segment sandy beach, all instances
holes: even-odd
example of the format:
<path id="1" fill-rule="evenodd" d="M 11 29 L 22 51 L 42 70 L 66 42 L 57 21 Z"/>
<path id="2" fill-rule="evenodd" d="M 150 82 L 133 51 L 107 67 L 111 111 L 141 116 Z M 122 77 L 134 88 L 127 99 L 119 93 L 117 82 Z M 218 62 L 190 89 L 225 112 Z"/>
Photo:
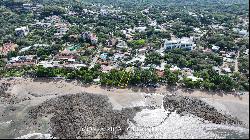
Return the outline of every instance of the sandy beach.
<path id="1" fill-rule="evenodd" d="M 22 121 L 25 121 L 25 114 L 32 108 L 48 100 L 64 95 L 75 94 L 84 92 L 99 95 L 104 95 L 108 97 L 109 101 L 112 105 L 114 110 L 121 110 L 125 108 L 139 107 L 150 107 L 160 110 L 152 112 L 151 117 L 153 113 L 162 112 L 163 100 L 164 96 L 168 94 L 175 94 L 179 95 L 199 98 L 204 101 L 213 106 L 219 111 L 225 114 L 229 114 L 236 117 L 245 123 L 248 129 L 249 125 L 249 94 L 247 93 L 241 96 L 235 96 L 231 94 L 226 94 L 212 93 L 195 90 L 191 92 L 183 89 L 171 90 L 164 86 L 154 89 L 141 89 L 137 88 L 123 89 L 117 89 L 113 88 L 109 89 L 101 87 L 97 85 L 91 85 L 89 86 L 83 85 L 76 81 L 67 81 L 59 79 L 54 80 L 50 79 L 43 79 L 5 78 L 0 80 L 0 83 L 9 83 L 10 85 L 6 93 L 13 98 L 9 98 L 0 97 L 0 124 L 5 124 L 0 126 L 0 138 L 15 138 L 29 134 L 36 133 L 42 134 L 47 131 L 48 127 L 49 117 L 41 119 L 43 125 L 37 128 L 37 125 L 33 125 L 28 128 L 22 128 L 25 126 Z M 129 136 L 122 136 L 125 138 L 136 138 Z M 171 136 L 162 135 L 170 138 Z M 156 124 L 158 122 L 151 122 Z M 164 127 L 162 125 L 158 128 Z M 13 121 L 16 123 L 11 123 Z M 185 138 L 184 136 L 180 138 Z"/>

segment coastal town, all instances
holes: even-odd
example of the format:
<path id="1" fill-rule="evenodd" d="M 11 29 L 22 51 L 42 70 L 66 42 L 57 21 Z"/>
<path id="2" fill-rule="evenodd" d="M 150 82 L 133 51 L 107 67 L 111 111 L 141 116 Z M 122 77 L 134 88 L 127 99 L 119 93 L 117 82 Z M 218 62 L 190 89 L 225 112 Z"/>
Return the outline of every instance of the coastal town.
<path id="1" fill-rule="evenodd" d="M 126 87 L 129 85 L 136 85 L 133 81 L 141 81 L 139 85 L 150 86 L 156 87 L 160 84 L 176 85 L 183 86 L 190 88 L 204 88 L 210 90 L 223 90 L 230 91 L 235 90 L 239 91 L 244 90 L 249 90 L 249 83 L 248 79 L 249 75 L 249 27 L 249 19 L 248 14 L 238 14 L 225 22 L 221 21 L 224 15 L 209 14 L 206 10 L 199 12 L 195 9 L 184 8 L 184 10 L 175 12 L 167 11 L 162 11 L 156 15 L 157 9 L 153 9 L 149 7 L 137 9 L 132 9 L 134 12 L 129 11 L 125 8 L 114 7 L 109 5 L 88 5 L 80 7 L 79 5 L 68 6 L 60 5 L 55 7 L 39 3 L 13 3 L 10 7 L 10 4 L 2 2 L 1 7 L 1 19 L 15 15 L 16 12 L 23 12 L 30 17 L 19 24 L 14 22 L 16 26 L 11 26 L 9 32 L 1 30 L 1 43 L 0 47 L 1 61 L 1 77 L 31 75 L 41 77 L 65 77 L 66 79 L 79 78 L 78 74 L 71 74 L 72 71 L 85 70 L 82 74 L 85 83 L 94 83 L 111 86 Z M 206 76 L 214 72 L 218 73 L 217 79 Z M 99 74 L 87 71 L 95 68 Z M 135 76 L 137 72 L 141 74 L 138 80 Z M 222 85 L 216 87 L 220 82 L 229 82 Z M 174 13 L 178 13 L 181 17 L 175 17 Z M 67 72 L 57 72 L 63 69 Z M 49 74 L 47 70 L 52 72 Z M 110 76 L 110 74 L 118 76 Z"/>
<path id="2" fill-rule="evenodd" d="M 0 139 L 249 139 L 249 0 L 244 0 L 0 0 Z"/>

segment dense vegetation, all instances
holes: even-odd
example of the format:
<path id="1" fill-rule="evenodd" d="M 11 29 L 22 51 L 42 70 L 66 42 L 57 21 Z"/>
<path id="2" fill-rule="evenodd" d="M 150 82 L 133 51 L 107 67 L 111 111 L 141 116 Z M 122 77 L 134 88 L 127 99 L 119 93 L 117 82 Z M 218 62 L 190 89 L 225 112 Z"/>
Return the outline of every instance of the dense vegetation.
<path id="1" fill-rule="evenodd" d="M 237 24 L 241 23 L 240 18 L 244 18 L 248 16 L 248 9 L 249 2 L 245 0 L 156 0 L 125 0 L 0 0 L 0 46 L 5 43 L 10 42 L 16 43 L 19 47 L 14 51 L 9 52 L 6 57 L 0 60 L 0 76 L 23 76 L 30 75 L 34 77 L 64 77 L 67 79 L 77 79 L 87 84 L 93 83 L 95 79 L 100 79 L 100 84 L 106 86 L 154 86 L 158 83 L 163 85 L 180 86 L 191 88 L 198 88 L 210 90 L 219 90 L 232 91 L 233 89 L 240 90 L 249 90 L 249 63 L 248 56 L 241 53 L 250 47 L 248 38 L 243 38 L 239 41 L 240 36 L 232 30 Z M 107 73 L 101 72 L 99 65 L 91 69 L 86 68 L 76 69 L 59 68 L 27 67 L 12 69 L 5 69 L 6 59 L 10 60 L 11 57 L 26 55 L 35 55 L 40 60 L 48 60 L 70 44 L 79 46 L 81 52 L 77 61 L 84 63 L 91 63 L 92 59 L 97 51 L 97 48 L 93 49 L 88 49 L 92 42 L 83 40 L 79 35 L 87 30 L 96 34 L 98 38 L 98 42 L 97 47 L 106 47 L 107 40 L 111 38 L 110 33 L 115 37 L 125 40 L 132 52 L 130 58 L 138 54 L 138 49 L 144 48 L 150 46 L 149 50 L 146 54 L 145 65 L 150 67 L 150 69 L 142 69 L 142 64 L 138 63 L 134 65 L 135 69 L 131 72 L 125 71 L 125 67 L 118 70 L 112 70 Z M 197 50 L 191 51 L 184 51 L 180 49 L 176 49 L 164 52 L 163 55 L 155 51 L 163 45 L 165 39 L 170 39 L 172 35 L 179 38 L 186 37 L 195 36 L 194 27 L 206 31 L 203 36 L 195 41 L 197 45 Z M 204 49 L 211 49 L 213 45 L 220 46 L 219 51 L 240 51 L 239 64 L 239 72 L 235 72 L 231 74 L 220 75 L 212 69 L 214 66 L 218 67 L 223 65 L 223 59 L 218 52 L 203 52 Z M 36 28 L 30 25 L 36 20 L 40 20 L 53 15 L 57 15 L 62 18 L 63 22 L 70 25 L 69 30 L 61 39 L 54 37 L 54 33 L 57 33 L 56 28 L 52 27 L 48 28 Z M 194 75 L 204 80 L 193 81 L 183 75 L 180 71 L 170 71 L 170 65 L 194 70 Z M 108 5 L 113 5 L 117 10 L 118 14 L 96 15 L 84 11 L 87 9 L 96 12 Z M 133 28 L 139 26 L 144 26 L 148 28 L 143 32 L 136 31 L 133 35 L 133 40 L 127 40 L 126 36 L 120 31 L 126 28 Z M 20 10 L 20 6 L 28 2 L 45 5 L 41 10 L 34 12 Z M 15 35 L 15 29 L 22 26 L 30 26 L 30 33 L 25 37 L 19 37 Z M 155 67 L 160 65 L 164 61 L 168 63 L 164 71 L 164 76 L 158 76 Z M 29 51 L 20 53 L 20 49 L 35 44 L 49 44 L 48 46 L 39 48 L 32 47 Z M 162 25 L 161 27 L 153 27 L 149 25 L 149 18 Z M 224 29 L 214 29 L 209 26 L 214 24 L 223 25 Z M 241 26 L 238 28 L 249 31 L 249 27 L 245 26 Z M 77 16 L 68 15 L 69 11 L 78 13 Z M 189 13 L 196 13 L 195 16 Z M 145 13 L 145 8 L 149 11 Z M 112 50 L 109 55 L 113 55 Z M 76 35 L 77 37 L 71 38 Z"/>

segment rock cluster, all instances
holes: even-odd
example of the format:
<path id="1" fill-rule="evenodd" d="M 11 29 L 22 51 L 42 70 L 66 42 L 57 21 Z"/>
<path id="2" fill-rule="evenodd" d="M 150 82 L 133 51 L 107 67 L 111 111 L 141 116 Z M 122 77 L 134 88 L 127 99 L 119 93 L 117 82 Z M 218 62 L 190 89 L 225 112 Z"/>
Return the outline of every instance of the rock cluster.
<path id="1" fill-rule="evenodd" d="M 231 116 L 220 113 L 212 106 L 196 98 L 190 97 L 178 96 L 172 95 L 168 95 L 164 97 L 163 105 L 165 109 L 165 110 L 169 110 L 171 112 L 177 111 L 175 112 L 182 115 L 189 114 L 191 114 L 213 123 L 220 124 L 240 125 L 243 125 L 243 123 L 236 118 L 235 118 Z"/>
<path id="2" fill-rule="evenodd" d="M 135 116 L 136 112 L 140 111 L 140 108 L 136 108 L 124 109 L 120 111 L 114 110 L 110 102 L 108 102 L 108 97 L 106 96 L 83 93 L 81 94 L 69 95 L 61 96 L 57 98 L 49 100 L 36 107 L 32 108 L 29 112 L 29 117 L 34 120 L 38 119 L 39 117 L 43 117 L 53 113 L 53 116 L 50 120 L 50 128 L 49 132 L 53 137 L 65 139 L 67 138 L 71 139 L 76 138 L 104 138 L 102 139 L 111 138 L 118 138 L 118 136 L 124 134 L 128 126 L 127 121 L 131 119 Z"/>
<path id="3" fill-rule="evenodd" d="M 6 92 L 10 86 L 10 83 L 0 83 L 0 97 L 8 97 L 9 96 Z"/>

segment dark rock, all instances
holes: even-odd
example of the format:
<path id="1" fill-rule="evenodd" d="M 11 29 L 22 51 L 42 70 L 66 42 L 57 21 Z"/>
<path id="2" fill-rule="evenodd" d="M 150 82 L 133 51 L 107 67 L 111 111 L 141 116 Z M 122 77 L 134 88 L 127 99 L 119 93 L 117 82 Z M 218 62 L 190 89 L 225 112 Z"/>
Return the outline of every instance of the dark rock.
<path id="1" fill-rule="evenodd" d="M 127 120 L 133 118 L 136 112 L 141 110 L 139 108 L 123 109 L 122 111 L 114 110 L 110 102 L 108 102 L 108 98 L 107 96 L 82 93 L 84 94 L 69 95 L 61 96 L 57 98 L 49 100 L 34 108 L 29 111 L 29 117 L 34 120 L 38 119 L 39 117 L 43 117 L 53 113 L 53 116 L 50 121 L 50 133 L 55 137 L 65 139 L 88 138 L 101 138 L 103 139 L 118 138 L 118 136 L 124 134 L 128 127 Z"/>
<path id="2" fill-rule="evenodd" d="M 203 101 L 200 100 L 196 98 L 191 97 L 187 97 L 171 95 L 168 95 L 164 97 L 163 105 L 165 109 L 166 110 L 170 110 L 168 111 L 172 112 L 176 111 L 178 114 L 183 115 L 187 114 L 188 113 L 209 121 L 218 124 L 222 124 L 239 125 L 243 125 L 243 122 L 238 120 L 238 119 L 231 116 L 220 113 L 212 106 L 211 106 Z"/>

